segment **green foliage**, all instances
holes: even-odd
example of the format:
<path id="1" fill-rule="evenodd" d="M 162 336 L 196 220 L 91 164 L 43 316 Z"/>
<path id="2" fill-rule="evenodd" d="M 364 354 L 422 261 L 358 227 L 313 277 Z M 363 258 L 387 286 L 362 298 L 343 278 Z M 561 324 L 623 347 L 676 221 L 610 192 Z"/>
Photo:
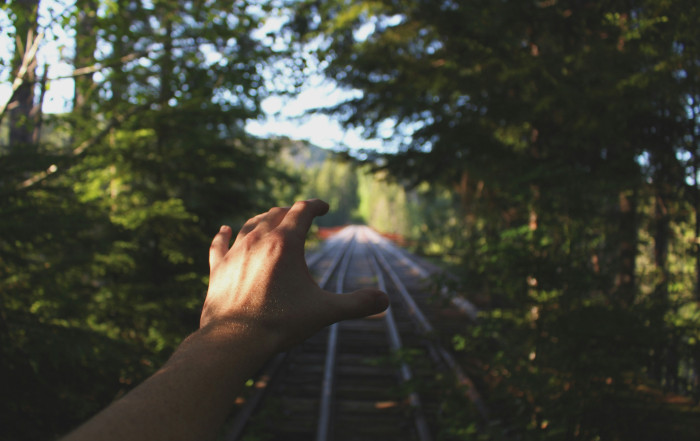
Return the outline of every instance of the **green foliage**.
<path id="1" fill-rule="evenodd" d="M 274 164 L 275 145 L 248 137 L 242 129 L 246 119 L 258 116 L 260 99 L 265 96 L 261 71 L 273 51 L 251 36 L 266 7 L 234 6 L 217 1 L 199 5 L 156 1 L 150 6 L 128 1 L 96 2 L 98 14 L 83 14 L 84 0 L 62 9 L 64 25 L 75 30 L 76 45 L 88 51 L 75 58 L 76 68 L 102 63 L 100 75 L 77 80 L 73 112 L 45 118 L 43 135 L 35 145 L 0 145 L 0 331 L 0 372 L 6 399 L 0 409 L 1 439 L 45 439 L 63 434 L 142 380 L 162 363 L 186 334 L 196 329 L 207 280 L 209 241 L 222 223 L 238 227 L 249 217 L 273 204 L 273 188 L 291 183 L 286 173 Z"/>
<path id="2" fill-rule="evenodd" d="M 338 161 L 329 157 L 317 168 L 310 171 L 305 191 L 309 195 L 325 200 L 333 208 L 328 214 L 317 221 L 319 226 L 330 226 L 348 224 L 352 219 L 352 214 L 359 202 L 357 191 L 358 186 L 356 170 L 352 162 Z"/>
<path id="3" fill-rule="evenodd" d="M 446 210 L 427 213 L 424 232 L 432 236 L 422 248 L 457 253 L 464 292 L 487 310 L 472 335 L 462 334 L 453 343 L 486 368 L 480 373 L 495 423 L 476 432 L 460 405 L 448 405 L 451 414 L 441 422 L 451 437 L 501 439 L 657 439 L 665 435 L 649 419 L 660 396 L 647 392 L 655 388 L 697 394 L 697 386 L 689 386 L 689 366 L 698 366 L 696 323 L 691 323 L 699 293 L 698 201 L 698 49 L 698 7 L 692 2 L 535 2 L 481 1 L 476 2 L 370 1 L 349 3 L 342 1 L 300 3 L 290 27 L 304 40 L 322 39 L 317 52 L 327 76 L 359 94 L 326 110 L 348 126 L 362 127 L 369 136 L 395 127 L 390 137 L 399 144 L 399 154 L 384 156 L 385 168 L 398 180 L 440 195 L 442 200 L 421 208 L 424 213 L 441 204 Z"/>
<path id="4" fill-rule="evenodd" d="M 358 168 L 357 163 L 351 158 L 332 151 L 328 151 L 300 141 L 292 141 L 288 139 L 276 140 L 279 149 L 278 166 L 288 174 L 295 177 L 297 185 L 285 187 L 282 192 L 277 198 L 281 204 L 287 205 L 294 200 L 314 198 L 319 198 L 328 202 L 331 208 L 328 214 L 316 220 L 317 224 L 321 226 L 336 226 L 343 225 L 358 221 L 366 221 L 362 214 L 358 214 L 358 207 L 365 203 L 361 183 L 364 178 L 372 179 Z"/>
<path id="5" fill-rule="evenodd" d="M 682 440 L 695 422 L 664 402 L 662 391 L 699 395 L 696 379 L 700 361 L 697 296 L 700 291 L 700 191 L 698 7 L 693 1 L 597 2 L 565 0 L 553 2 L 298 1 L 291 4 L 291 45 L 315 39 L 320 67 L 342 86 L 363 92 L 329 110 L 349 125 L 384 136 L 389 125 L 401 151 L 372 163 L 372 172 L 356 163 L 285 140 L 254 140 L 243 132 L 245 120 L 258 116 L 265 90 L 263 68 L 289 54 L 252 37 L 272 3 L 78 0 L 52 12 L 75 39 L 74 68 L 95 67 L 97 73 L 76 77 L 74 107 L 69 114 L 41 118 L 40 85 L 32 88 L 33 68 L 0 130 L 0 374 L 7 397 L 0 408 L 2 439 L 37 439 L 61 434 L 145 377 L 196 324 L 207 274 L 206 251 L 211 234 L 224 222 L 237 228 L 250 214 L 300 198 L 321 197 L 331 202 L 332 212 L 319 223 L 333 226 L 358 221 L 410 238 L 422 253 L 449 256 L 469 297 L 485 309 L 478 325 L 447 338 L 471 366 L 494 414 L 491 425 L 475 424 L 477 416 L 460 391 L 450 391 L 441 410 L 440 435 L 450 439 L 659 439 L 670 433 Z M 37 22 L 31 2 L 12 2 L 1 7 L 2 35 L 22 42 Z M 0 63 L 2 81 L 11 82 L 22 52 L 19 46 Z M 303 50 L 285 64 L 293 81 L 309 69 Z"/>
<path id="6" fill-rule="evenodd" d="M 369 161 L 362 162 L 350 156 L 320 149 L 302 142 L 279 139 L 275 141 L 279 150 L 278 167 L 296 178 L 297 185 L 282 187 L 275 196 L 280 204 L 289 204 L 290 200 L 320 198 L 330 203 L 331 212 L 315 221 L 319 226 L 336 226 L 356 222 L 362 222 L 383 233 L 397 234 L 413 241 L 420 247 L 437 248 L 424 251 L 441 251 L 438 237 L 444 239 L 445 223 L 457 229 L 457 223 L 449 194 L 425 184 L 415 189 L 408 189 Z"/>
<path id="7" fill-rule="evenodd" d="M 408 237 L 412 236 L 411 224 L 414 219 L 410 216 L 411 201 L 407 200 L 410 196 L 402 186 L 395 182 L 390 181 L 386 173 L 373 173 L 367 170 L 358 169 L 358 191 L 360 203 L 357 207 L 356 216 L 363 219 L 366 224 L 381 232 L 397 234 Z"/>

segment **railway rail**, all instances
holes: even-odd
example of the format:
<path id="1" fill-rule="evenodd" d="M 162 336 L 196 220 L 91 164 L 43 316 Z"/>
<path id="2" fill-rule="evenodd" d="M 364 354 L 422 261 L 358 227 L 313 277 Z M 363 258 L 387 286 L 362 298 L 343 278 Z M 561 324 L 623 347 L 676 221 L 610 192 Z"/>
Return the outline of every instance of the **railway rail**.
<path id="1" fill-rule="evenodd" d="M 307 257 L 307 264 L 322 288 L 340 293 L 368 287 L 378 287 L 389 294 L 392 304 L 385 312 L 371 317 L 337 323 L 319 332 L 297 347 L 272 359 L 251 386 L 247 396 L 238 398 L 239 408 L 227 426 L 223 438 L 228 441 L 250 439 L 339 441 L 352 440 L 433 440 L 438 430 L 436 416 L 439 412 L 441 398 L 438 392 L 418 385 L 434 382 L 436 371 L 447 372 L 460 384 L 483 418 L 487 418 L 487 412 L 476 389 L 452 354 L 434 338 L 435 331 L 429 317 L 414 297 L 424 295 L 422 290 L 410 291 L 407 286 L 416 286 L 432 272 L 367 227 L 350 226 L 329 238 L 319 252 Z"/>

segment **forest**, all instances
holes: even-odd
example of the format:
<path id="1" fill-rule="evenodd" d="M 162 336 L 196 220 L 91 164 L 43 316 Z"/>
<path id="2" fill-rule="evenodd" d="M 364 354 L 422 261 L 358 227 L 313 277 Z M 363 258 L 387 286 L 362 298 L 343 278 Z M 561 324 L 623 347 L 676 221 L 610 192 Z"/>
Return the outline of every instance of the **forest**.
<path id="1" fill-rule="evenodd" d="M 481 389 L 492 413 L 489 425 L 478 424 L 477 411 L 456 399 L 444 402 L 442 439 L 535 440 L 697 439 L 700 425 L 700 3 L 689 0 L 464 0 L 256 0 L 233 2 L 214 0 L 10 0 L 0 4 L 0 83 L 10 94 L 0 105 L 0 440 L 56 439 L 152 374 L 185 336 L 197 328 L 208 275 L 207 251 L 211 237 L 223 223 L 239 228 L 248 217 L 306 196 L 326 199 L 332 208 L 319 226 L 363 223 L 403 237 L 408 247 L 447 268 L 455 278 L 434 281 L 473 301 L 481 310 L 478 320 L 450 338 L 453 349 L 474 362 L 465 367 Z M 354 93 L 345 101 L 317 110 L 396 148 L 390 153 L 321 150 L 297 139 L 255 137 L 246 131 L 246 121 L 264 117 L 262 102 L 269 96 L 295 96 L 310 75 L 319 74 Z M 46 93 L 59 81 L 72 81 L 72 96 L 64 112 L 45 112 Z M 52 74 L 51 59 L 72 66 L 69 74 Z M 259 32 L 272 19 L 281 24 L 274 32 Z"/>

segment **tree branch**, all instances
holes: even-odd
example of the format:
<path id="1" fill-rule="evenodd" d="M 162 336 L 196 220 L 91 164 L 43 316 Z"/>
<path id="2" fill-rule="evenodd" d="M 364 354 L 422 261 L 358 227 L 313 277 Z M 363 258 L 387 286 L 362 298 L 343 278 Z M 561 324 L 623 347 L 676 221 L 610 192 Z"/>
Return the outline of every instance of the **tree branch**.
<path id="1" fill-rule="evenodd" d="M 83 142 L 71 151 L 70 157 L 76 157 L 80 155 L 89 148 L 95 145 L 105 137 L 109 132 L 135 114 L 149 107 L 150 103 L 135 107 L 123 115 L 117 116 L 111 119 L 107 125 L 97 134 L 93 137 Z M 15 189 L 20 190 L 30 187 L 43 180 L 49 176 L 59 171 L 59 167 L 55 164 L 51 164 L 46 170 L 37 173 L 20 183 Z"/>
<path id="2" fill-rule="evenodd" d="M 30 30 L 27 37 L 27 47 L 24 52 L 21 65 L 13 82 L 11 95 L 7 102 L 0 107 L 0 122 L 2 121 L 17 90 L 25 82 L 24 78 L 26 75 L 29 68 L 32 64 L 34 62 L 40 41 L 42 40 L 44 35 L 43 32 L 39 33 L 35 39 L 32 30 Z"/>

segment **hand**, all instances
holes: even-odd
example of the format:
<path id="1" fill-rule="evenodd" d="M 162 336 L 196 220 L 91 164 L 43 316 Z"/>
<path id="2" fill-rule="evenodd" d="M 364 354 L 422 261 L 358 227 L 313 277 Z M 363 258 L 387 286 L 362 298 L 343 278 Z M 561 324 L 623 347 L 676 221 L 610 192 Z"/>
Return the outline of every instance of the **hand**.
<path id="1" fill-rule="evenodd" d="M 304 340 L 325 326 L 344 319 L 357 318 L 381 312 L 387 308 L 389 303 L 387 295 L 376 289 L 362 289 L 349 294 L 336 294 L 323 290 L 313 281 L 305 261 L 304 252 L 305 238 L 314 217 L 326 214 L 329 206 L 323 201 L 316 199 L 296 203 L 290 208 L 274 208 L 247 221 L 239 233 L 233 245 L 229 248 L 232 232 L 229 227 L 223 226 L 213 240 L 210 250 L 210 276 L 209 287 L 200 322 L 200 328 L 242 324 L 263 331 L 271 340 L 272 346 L 279 350 Z"/>

